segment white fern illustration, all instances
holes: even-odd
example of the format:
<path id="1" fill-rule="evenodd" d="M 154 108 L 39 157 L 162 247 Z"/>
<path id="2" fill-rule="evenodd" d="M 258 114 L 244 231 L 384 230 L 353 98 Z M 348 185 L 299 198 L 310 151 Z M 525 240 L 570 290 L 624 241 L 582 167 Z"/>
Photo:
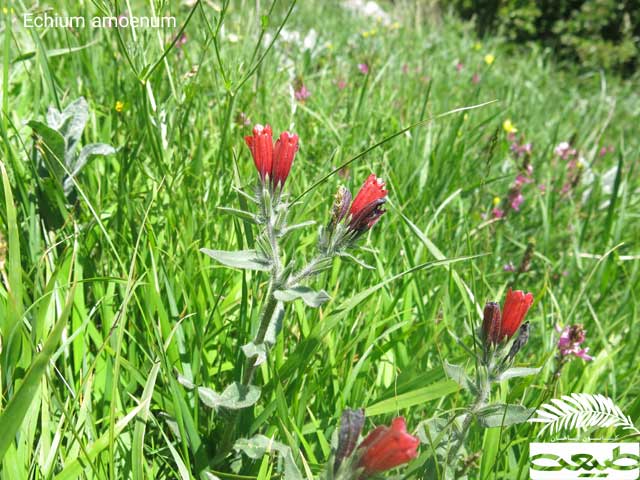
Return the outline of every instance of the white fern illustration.
<path id="1" fill-rule="evenodd" d="M 532 423 L 541 423 L 545 424 L 539 433 L 542 434 L 548 430 L 553 434 L 563 431 L 569 431 L 577 429 L 620 427 L 626 430 L 633 430 L 636 434 L 640 433 L 629 416 L 625 416 L 621 409 L 609 397 L 599 394 L 574 393 L 570 395 L 565 395 L 558 399 L 553 399 L 548 403 L 542 405 L 536 411 L 536 417 L 528 421 Z"/>

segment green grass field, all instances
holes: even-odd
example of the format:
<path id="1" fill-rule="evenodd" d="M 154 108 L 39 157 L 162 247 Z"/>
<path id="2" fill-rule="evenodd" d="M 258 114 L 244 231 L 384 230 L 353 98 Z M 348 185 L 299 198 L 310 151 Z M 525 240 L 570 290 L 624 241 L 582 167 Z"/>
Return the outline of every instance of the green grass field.
<path id="1" fill-rule="evenodd" d="M 638 355 L 640 276 L 640 178 L 638 166 L 640 96 L 636 81 L 556 63 L 552 52 L 531 46 L 513 47 L 496 38 L 476 39 L 471 28 L 425 2 L 380 3 L 389 20 L 368 17 L 337 2 L 288 1 L 119 2 L 41 2 L 9 0 L 2 9 L 0 270 L 0 478 L 4 479 L 252 479 L 321 477 L 335 447 L 342 409 L 365 407 L 365 433 L 401 414 L 422 442 L 417 459 L 384 475 L 406 478 L 529 479 L 528 443 L 539 437 L 540 426 L 528 422 L 487 428 L 472 420 L 463 446 L 456 452 L 451 420 L 475 403 L 472 390 L 462 388 L 444 371 L 446 363 L 461 366 L 473 379 L 481 370 L 473 358 L 485 301 L 502 302 L 508 287 L 533 293 L 530 340 L 515 359 L 515 367 L 542 367 L 538 373 L 495 383 L 489 401 L 532 408 L 572 391 L 608 395 L 634 421 L 640 416 Z M 254 339 L 270 273 L 225 268 L 199 249 L 238 250 L 255 248 L 261 229 L 219 207 L 258 211 L 237 189 L 252 194 L 258 178 L 244 138 L 256 122 L 298 133 L 301 145 L 287 182 L 290 224 L 316 221 L 283 237 L 280 253 L 298 269 L 317 254 L 318 227 L 329 223 L 335 191 L 342 184 L 355 193 L 370 172 L 384 178 L 388 191 L 387 212 L 351 253 L 373 268 L 367 269 L 343 256 L 306 283 L 315 290 L 325 289 L 332 299 L 316 310 L 299 301 L 287 303 L 281 332 L 252 379 L 260 398 L 249 407 L 232 411 L 218 398 L 201 399 L 242 379 L 246 359 L 241 347 Z M 175 15 L 177 27 L 161 29 L 24 28 L 21 15 L 47 8 L 50 14 L 94 17 L 127 11 L 136 15 Z M 46 125 L 48 108 L 64 109 L 81 96 L 88 103 L 87 123 L 70 155 L 93 143 L 112 145 L 116 153 L 87 156 L 87 164 L 72 177 L 61 136 Z M 557 327 L 583 323 L 592 362 L 573 357 L 558 371 Z M 595 431 L 593 438 L 619 438 L 630 433 L 612 427 Z M 256 441 L 232 443 L 259 434 L 275 441 L 269 447 Z M 564 158 L 553 150 L 563 141 L 577 151 Z M 531 143 L 531 154 L 512 151 L 513 144 Z M 103 145 L 92 153 L 111 152 Z"/>

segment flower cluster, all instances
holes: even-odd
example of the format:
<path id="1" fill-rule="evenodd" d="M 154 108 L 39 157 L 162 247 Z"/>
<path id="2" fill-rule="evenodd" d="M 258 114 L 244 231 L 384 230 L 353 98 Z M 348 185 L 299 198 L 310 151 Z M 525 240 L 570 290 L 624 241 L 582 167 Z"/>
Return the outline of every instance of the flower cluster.
<path id="1" fill-rule="evenodd" d="M 491 360 L 492 352 L 499 349 L 504 345 L 518 332 L 518 336 L 513 343 L 511 349 L 501 363 L 511 361 L 528 340 L 529 332 L 529 323 L 522 323 L 533 302 L 533 294 L 520 291 L 513 291 L 510 287 L 505 298 L 504 304 L 501 312 L 499 304 L 495 302 L 489 302 L 485 305 L 481 333 L 484 349 L 484 363 L 488 365 Z"/>
<path id="2" fill-rule="evenodd" d="M 298 150 L 298 135 L 286 131 L 282 132 L 274 147 L 272 136 L 272 128 L 268 125 L 263 126 L 259 124 L 254 126 L 252 136 L 246 136 L 245 141 L 250 150 L 261 181 L 263 185 L 269 185 L 272 191 L 281 190 L 289 174 L 293 161 Z"/>
<path id="3" fill-rule="evenodd" d="M 322 236 L 321 247 L 325 252 L 332 253 L 338 252 L 344 247 L 350 246 L 364 233 L 373 227 L 386 211 L 382 208 L 386 201 L 387 191 L 385 187 L 385 182 L 374 174 L 370 174 L 353 200 L 351 193 L 346 187 L 342 186 L 337 191 L 333 205 L 331 219 Z"/>

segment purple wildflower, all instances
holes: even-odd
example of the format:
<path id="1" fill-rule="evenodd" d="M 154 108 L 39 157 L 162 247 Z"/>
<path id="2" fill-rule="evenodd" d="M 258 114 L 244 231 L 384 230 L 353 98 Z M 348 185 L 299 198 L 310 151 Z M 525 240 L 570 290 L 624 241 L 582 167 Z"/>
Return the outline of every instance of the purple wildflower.
<path id="1" fill-rule="evenodd" d="M 585 341 L 586 335 L 586 331 L 581 324 L 575 324 L 561 329 L 557 325 L 556 329 L 560 332 L 560 337 L 557 344 L 560 357 L 563 359 L 572 355 L 581 358 L 586 361 L 591 361 L 593 358 L 588 353 L 589 348 L 581 348 L 582 343 Z"/>

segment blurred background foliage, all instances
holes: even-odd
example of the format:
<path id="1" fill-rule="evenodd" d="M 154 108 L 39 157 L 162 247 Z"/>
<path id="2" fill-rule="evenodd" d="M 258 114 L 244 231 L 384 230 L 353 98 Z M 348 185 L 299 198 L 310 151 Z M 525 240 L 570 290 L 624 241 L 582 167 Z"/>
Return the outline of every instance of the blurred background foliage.
<path id="1" fill-rule="evenodd" d="M 455 0 L 443 3 L 451 6 L 462 18 L 473 21 L 480 35 L 498 34 L 514 42 L 538 42 L 554 50 L 561 59 L 579 63 L 585 67 L 610 69 L 626 75 L 633 73 L 638 67 L 640 56 L 640 0 Z"/>

